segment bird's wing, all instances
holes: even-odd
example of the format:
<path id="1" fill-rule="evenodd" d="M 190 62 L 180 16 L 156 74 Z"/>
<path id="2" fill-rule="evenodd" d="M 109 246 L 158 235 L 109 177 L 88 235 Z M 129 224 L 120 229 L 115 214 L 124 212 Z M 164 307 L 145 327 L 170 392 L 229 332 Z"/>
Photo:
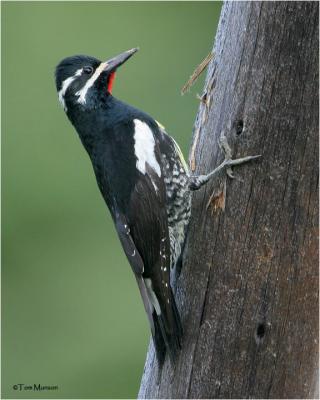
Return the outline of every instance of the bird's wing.
<path id="1" fill-rule="evenodd" d="M 168 227 L 166 204 L 166 192 L 162 172 L 155 171 L 153 167 L 146 162 L 145 167 L 145 173 L 140 173 L 131 194 L 125 217 L 117 211 L 115 221 L 117 230 L 124 250 L 135 274 L 149 319 L 159 360 L 163 359 L 164 349 L 167 348 L 171 357 L 174 358 L 177 351 L 180 346 L 180 339 L 182 334 L 181 325 L 170 283 L 170 243 Z M 161 166 L 159 147 L 156 142 L 154 150 L 156 159 Z"/>
<path id="2" fill-rule="evenodd" d="M 181 164 L 184 169 L 186 173 L 189 173 L 189 168 L 186 162 L 182 152 L 178 144 L 173 137 L 172 137 L 166 132 L 165 128 L 162 124 L 157 121 L 156 121 L 159 130 L 160 136 L 160 150 L 167 153 L 175 155 L 177 159 L 179 159 Z"/>
<path id="3" fill-rule="evenodd" d="M 136 246 L 132 237 L 127 218 L 122 214 L 117 211 L 114 216 L 116 228 L 123 248 L 134 273 L 148 318 L 156 350 L 157 357 L 161 365 L 164 359 L 166 347 L 162 335 L 157 319 L 157 315 L 153 305 L 149 287 L 147 285 L 148 283 L 143 276 L 144 270 L 145 268 L 144 263 Z"/>

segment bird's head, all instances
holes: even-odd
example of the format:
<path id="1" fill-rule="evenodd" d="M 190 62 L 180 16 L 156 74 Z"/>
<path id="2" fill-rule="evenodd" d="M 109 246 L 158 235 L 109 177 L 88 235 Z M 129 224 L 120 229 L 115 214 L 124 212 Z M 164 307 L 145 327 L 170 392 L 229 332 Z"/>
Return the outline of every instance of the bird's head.
<path id="1" fill-rule="evenodd" d="M 101 98 L 109 95 L 112 91 L 112 87 L 114 80 L 116 69 L 131 57 L 134 53 L 138 51 L 138 48 L 133 48 L 105 62 L 102 62 L 95 58 L 90 56 L 78 55 L 66 58 L 61 61 L 56 68 L 56 86 L 58 93 L 59 99 L 66 112 L 70 106 L 81 106 L 90 109 L 95 107 L 97 102 Z"/>

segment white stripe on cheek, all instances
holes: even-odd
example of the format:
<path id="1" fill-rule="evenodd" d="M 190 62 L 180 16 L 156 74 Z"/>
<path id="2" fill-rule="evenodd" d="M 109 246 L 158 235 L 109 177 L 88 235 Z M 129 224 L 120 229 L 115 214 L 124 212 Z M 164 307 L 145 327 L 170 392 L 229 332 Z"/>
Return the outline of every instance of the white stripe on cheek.
<path id="1" fill-rule="evenodd" d="M 86 96 L 89 89 L 93 86 L 95 82 L 99 77 L 107 65 L 107 63 L 106 62 L 102 62 L 97 68 L 94 73 L 86 83 L 83 88 L 76 93 L 77 96 L 79 96 L 78 103 L 83 104 L 87 103 L 86 102 Z"/>
<path id="2" fill-rule="evenodd" d="M 76 78 L 76 77 L 81 75 L 82 73 L 82 68 L 80 69 L 78 69 L 74 75 L 66 79 L 62 82 L 62 85 L 60 91 L 58 92 L 58 96 L 59 100 L 63 107 L 65 111 L 67 111 L 67 107 L 66 106 L 64 97 L 66 92 L 68 88 L 71 84 Z"/>

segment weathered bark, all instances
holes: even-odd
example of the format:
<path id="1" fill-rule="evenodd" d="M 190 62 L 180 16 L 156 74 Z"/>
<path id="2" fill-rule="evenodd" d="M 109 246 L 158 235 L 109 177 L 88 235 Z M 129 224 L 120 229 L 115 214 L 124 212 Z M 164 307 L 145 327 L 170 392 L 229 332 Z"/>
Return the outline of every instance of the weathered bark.
<path id="1" fill-rule="evenodd" d="M 236 179 L 226 179 L 226 193 L 220 191 L 225 178 L 211 182 L 193 196 L 192 218 L 183 269 L 177 284 L 177 297 L 185 331 L 182 350 L 174 370 L 167 359 L 158 383 L 157 368 L 152 343 L 150 346 L 138 398 L 311 398 L 316 396 L 318 377 L 318 74 L 318 2 L 227 2 L 223 7 L 214 49 L 215 59 L 209 66 L 205 87 L 207 104 L 201 103 L 195 126 L 195 173 L 207 173 L 222 161 L 223 155 L 218 145 L 220 134 L 224 130 L 235 156 L 262 154 L 262 160 L 239 167 L 234 171 Z"/>

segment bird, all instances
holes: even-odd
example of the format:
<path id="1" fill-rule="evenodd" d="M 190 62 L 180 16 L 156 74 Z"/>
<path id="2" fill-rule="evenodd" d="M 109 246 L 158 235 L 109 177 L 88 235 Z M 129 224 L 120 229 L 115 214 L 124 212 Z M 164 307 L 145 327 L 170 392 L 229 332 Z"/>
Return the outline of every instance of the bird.
<path id="1" fill-rule="evenodd" d="M 109 210 L 122 246 L 131 267 L 138 286 L 149 322 L 159 367 L 163 365 L 167 352 L 173 364 L 182 346 L 183 328 L 170 277 L 172 271 L 181 269 L 183 252 L 186 241 L 188 227 L 191 215 L 191 193 L 206 184 L 219 169 L 249 161 L 257 156 L 233 160 L 225 160 L 223 164 L 207 175 L 194 176 L 190 172 L 179 146 L 160 123 L 146 113 L 113 97 L 113 87 L 117 69 L 137 52 L 139 48 L 133 48 L 103 62 L 92 56 L 78 55 L 65 58 L 57 65 L 55 72 L 55 81 L 59 100 L 68 118 L 78 134 L 83 145 L 91 160 L 98 187 Z"/>

